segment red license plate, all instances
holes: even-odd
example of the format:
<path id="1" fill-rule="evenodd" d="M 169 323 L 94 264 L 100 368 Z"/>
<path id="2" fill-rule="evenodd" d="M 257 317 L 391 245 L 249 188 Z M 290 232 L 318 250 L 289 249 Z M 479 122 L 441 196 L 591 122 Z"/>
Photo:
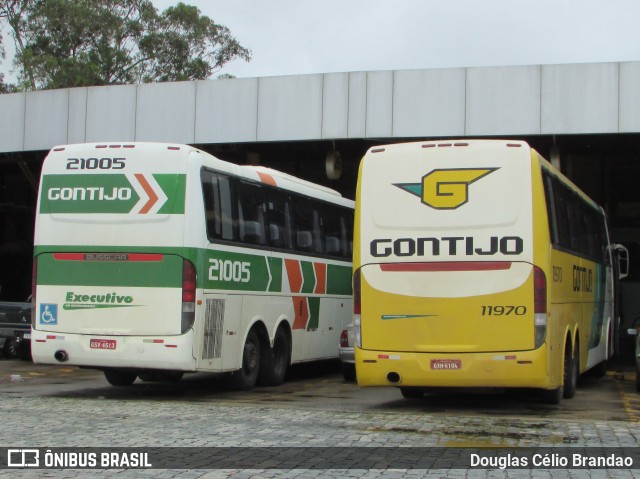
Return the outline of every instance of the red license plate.
<path id="1" fill-rule="evenodd" d="M 116 340 L 110 339 L 90 339 L 90 348 L 95 349 L 103 349 L 116 350 Z"/>
<path id="2" fill-rule="evenodd" d="M 461 369 L 462 364 L 461 360 L 453 359 L 434 359 L 430 361 L 430 366 L 432 370 L 454 370 Z"/>

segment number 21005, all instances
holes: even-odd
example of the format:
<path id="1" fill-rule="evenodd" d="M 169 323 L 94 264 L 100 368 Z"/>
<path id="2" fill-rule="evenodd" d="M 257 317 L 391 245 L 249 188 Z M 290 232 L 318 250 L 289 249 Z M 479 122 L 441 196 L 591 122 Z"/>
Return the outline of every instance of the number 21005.
<path id="1" fill-rule="evenodd" d="M 489 305 L 487 306 L 482 306 L 482 316 L 492 316 L 515 315 L 519 315 L 517 316 L 525 315 L 527 310 L 526 306 L 504 306 L 500 305 L 494 306 Z"/>

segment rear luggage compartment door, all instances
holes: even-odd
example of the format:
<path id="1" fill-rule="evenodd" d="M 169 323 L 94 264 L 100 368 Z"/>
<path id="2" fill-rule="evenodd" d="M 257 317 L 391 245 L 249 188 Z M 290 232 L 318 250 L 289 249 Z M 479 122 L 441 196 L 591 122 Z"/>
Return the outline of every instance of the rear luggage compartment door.
<path id="1" fill-rule="evenodd" d="M 171 254 L 114 252 L 59 252 L 38 254 L 36 309 L 35 329 L 59 333 L 70 332 L 82 334 L 120 335 L 177 335 L 181 333 L 182 283 L 183 257 Z"/>

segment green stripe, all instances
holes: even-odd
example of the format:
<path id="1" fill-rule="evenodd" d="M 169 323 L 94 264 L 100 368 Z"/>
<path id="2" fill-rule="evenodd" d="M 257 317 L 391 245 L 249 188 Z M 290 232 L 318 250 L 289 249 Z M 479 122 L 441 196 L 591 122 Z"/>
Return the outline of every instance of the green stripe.
<path id="1" fill-rule="evenodd" d="M 327 268 L 327 294 L 336 295 L 352 295 L 352 270 L 350 266 L 333 265 L 329 264 Z"/>
<path id="2" fill-rule="evenodd" d="M 131 261 L 77 261 L 55 260 L 51 254 L 40 254 L 38 260 L 37 285 L 92 286 L 135 287 L 155 287 L 182 288 L 182 258 L 174 255 L 165 255 L 162 261 L 143 262 Z"/>
<path id="3" fill-rule="evenodd" d="M 154 174 L 153 176 L 168 198 L 167 202 L 162 206 L 158 212 L 158 214 L 184 214 L 185 210 L 186 180 L 186 175 L 178 174 Z"/>
<path id="4" fill-rule="evenodd" d="M 124 174 L 108 174 L 74 175 L 65 174 L 63 175 L 44 175 L 42 179 L 40 205 L 40 214 L 65 213 L 116 213 L 125 214 L 131 211 L 140 198 Z"/>
<path id="5" fill-rule="evenodd" d="M 269 263 L 272 277 L 272 281 L 269 287 L 269 292 L 281 292 L 282 288 L 283 261 L 281 258 L 269 258 Z"/>
<path id="6" fill-rule="evenodd" d="M 78 214 L 127 214 L 132 211 L 140 199 L 129 179 L 123 174 L 84 174 L 80 175 L 64 174 L 44 175 L 42 181 L 40 203 L 40 213 L 45 214 L 59 213 Z M 157 214 L 185 214 L 186 174 L 154 174 L 153 177 L 167 197 L 166 201 L 159 210 Z"/>
<path id="7" fill-rule="evenodd" d="M 303 280 L 302 286 L 301 293 L 309 294 L 314 292 L 315 288 L 316 281 L 314 268 L 312 262 L 300 261 Z"/>
<path id="8" fill-rule="evenodd" d="M 182 258 L 186 258 L 197 267 L 197 288 L 214 289 L 225 291 L 267 292 L 278 293 L 282 292 L 284 263 L 282 258 L 243 253 L 233 253 L 203 248 L 171 247 L 83 246 L 77 245 L 61 246 L 37 245 L 35 249 L 35 255 L 38 259 L 38 284 L 55 285 L 85 285 L 168 287 L 181 287 Z M 65 253 L 100 252 L 125 253 L 159 253 L 172 260 L 171 266 L 164 266 L 165 262 L 160 263 L 148 262 L 108 262 L 54 261 L 51 254 L 55 252 Z M 208 279 L 213 265 L 210 259 L 243 263 L 248 263 L 251 276 L 250 281 L 246 282 L 225 281 L 218 273 L 217 280 Z M 327 264 L 327 295 L 351 295 L 351 267 L 347 266 Z M 315 275 L 312 261 L 301 261 L 304 280 L 303 293 L 312 294 L 315 289 Z M 269 271 L 272 275 L 269 284 Z"/>
<path id="9" fill-rule="evenodd" d="M 307 330 L 317 330 L 319 325 L 319 321 L 320 297 L 308 297 L 309 313 L 310 317 L 307 326 Z"/>

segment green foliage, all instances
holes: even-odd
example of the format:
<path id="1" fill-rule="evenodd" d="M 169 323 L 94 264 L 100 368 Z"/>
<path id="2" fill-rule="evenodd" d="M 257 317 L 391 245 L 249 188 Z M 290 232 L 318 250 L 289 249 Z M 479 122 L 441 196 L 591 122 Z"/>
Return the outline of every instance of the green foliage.
<path id="1" fill-rule="evenodd" d="M 44 89 L 147 82 L 205 79 L 217 72 L 227 63 L 235 59 L 251 60 L 251 52 L 240 45 L 227 28 L 202 15 L 198 8 L 180 3 L 159 13 L 149 0 L 2 0 L 21 4 L 20 21 L 13 20 L 0 8 L 0 19 L 5 18 L 12 29 L 17 51 L 15 64 L 21 84 L 27 89 Z"/>

